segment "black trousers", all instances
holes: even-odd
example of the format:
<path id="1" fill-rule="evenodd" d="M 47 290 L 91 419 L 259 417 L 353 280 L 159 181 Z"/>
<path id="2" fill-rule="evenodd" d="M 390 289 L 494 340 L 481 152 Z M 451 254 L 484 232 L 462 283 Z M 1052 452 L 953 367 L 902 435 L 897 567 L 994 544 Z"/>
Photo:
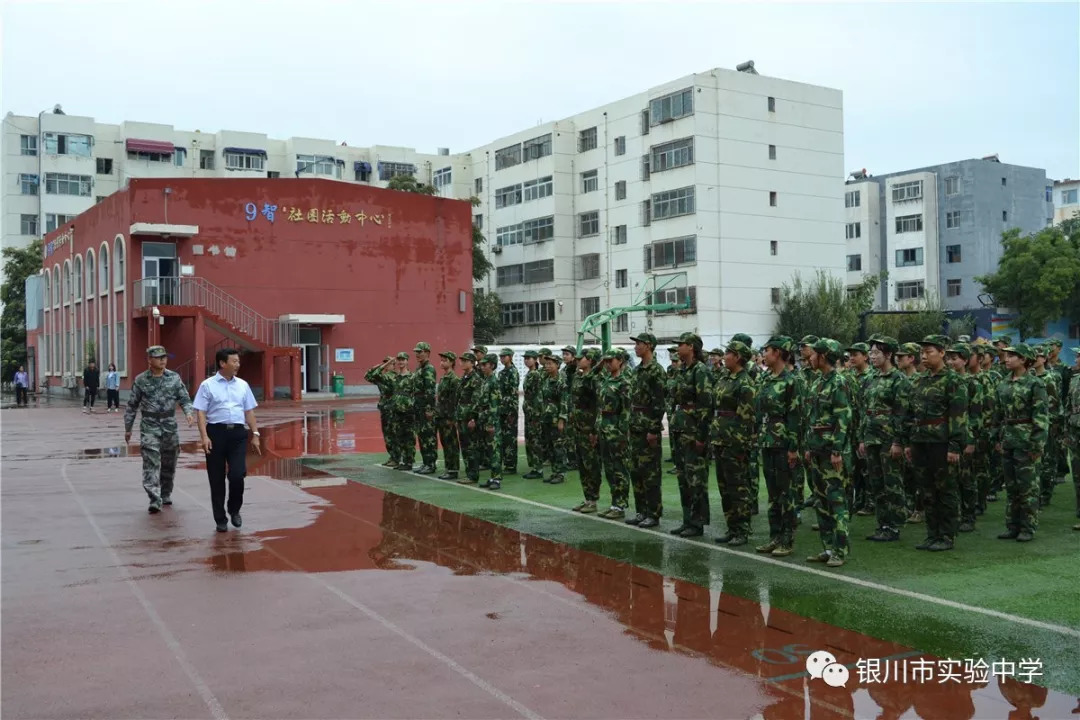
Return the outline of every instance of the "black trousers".
<path id="1" fill-rule="evenodd" d="M 107 402 L 108 408 L 114 407 L 119 408 L 119 389 L 107 389 Z"/>
<path id="2" fill-rule="evenodd" d="M 16 396 L 17 406 L 24 405 L 28 405 L 28 388 L 21 386 L 16 386 L 15 390 L 16 392 Z"/>
<path id="3" fill-rule="evenodd" d="M 93 408 L 97 396 L 98 388 L 85 387 L 84 400 L 83 405 Z"/>
<path id="4" fill-rule="evenodd" d="M 207 434 L 211 442 L 211 452 L 205 457 L 211 493 L 211 501 L 213 513 L 216 522 L 226 522 L 226 509 L 230 516 L 239 513 L 243 502 L 244 480 L 246 473 L 246 448 L 248 440 L 248 432 L 243 424 L 226 425 L 222 424 L 207 424 Z M 226 476 L 228 480 L 228 504 L 226 508 Z"/>

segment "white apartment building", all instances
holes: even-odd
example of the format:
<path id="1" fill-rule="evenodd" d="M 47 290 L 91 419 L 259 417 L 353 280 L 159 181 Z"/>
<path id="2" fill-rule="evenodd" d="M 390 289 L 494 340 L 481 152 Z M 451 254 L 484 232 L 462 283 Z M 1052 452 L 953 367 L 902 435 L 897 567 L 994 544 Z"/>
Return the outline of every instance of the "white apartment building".
<path id="1" fill-rule="evenodd" d="M 1056 226 L 1066 220 L 1080 216 L 1080 180 L 1066 179 L 1059 181 L 1054 181 L 1052 190 L 1054 209 L 1054 217 L 1053 222 Z"/>
<path id="2" fill-rule="evenodd" d="M 884 230 L 888 276 L 886 294 L 889 309 L 903 309 L 925 297 L 928 289 L 934 293 L 938 285 L 938 267 L 939 237 L 937 203 L 936 175 L 928 171 L 889 177 L 884 184 L 885 201 Z"/>
<path id="3" fill-rule="evenodd" d="M 585 317 L 602 309 L 648 301 L 692 304 L 689 312 L 631 313 L 616 320 L 615 333 L 651 332 L 666 339 L 692 329 L 712 347 L 743 331 L 762 341 L 773 331 L 780 288 L 798 272 L 810 277 L 818 268 L 843 278 L 847 245 L 844 239 L 842 92 L 723 68 L 678 79 L 616 102 L 514 134 L 467 153 L 424 155 L 407 148 L 346 146 L 333 141 L 298 138 L 275 140 L 258 133 L 178 131 L 169 126 L 130 122 L 109 126 L 84 117 L 50 113 L 5 118 L 3 140 L 3 243 L 26 245 L 136 177 L 286 177 L 298 173 L 383 186 L 395 174 L 407 173 L 435 185 L 443 196 L 481 199 L 473 218 L 485 233 L 494 270 L 476 291 L 499 293 L 505 327 L 500 344 L 561 344 L 572 340 Z"/>
<path id="4" fill-rule="evenodd" d="M 865 171 L 861 171 L 862 177 L 848 182 L 844 188 L 845 225 L 844 230 L 847 246 L 846 269 L 846 283 L 849 288 L 860 285 L 867 275 L 878 275 L 882 269 L 880 234 L 880 204 L 878 184 L 865 178 Z M 879 297 L 874 306 L 880 306 L 882 301 Z"/>

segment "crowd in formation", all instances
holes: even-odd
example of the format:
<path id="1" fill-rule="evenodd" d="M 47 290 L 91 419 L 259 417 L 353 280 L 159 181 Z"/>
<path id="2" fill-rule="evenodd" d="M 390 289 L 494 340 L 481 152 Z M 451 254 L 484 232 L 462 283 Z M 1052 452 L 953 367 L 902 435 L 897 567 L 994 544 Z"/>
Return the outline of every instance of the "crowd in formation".
<path id="1" fill-rule="evenodd" d="M 755 549 L 778 557 L 792 554 L 800 508 L 814 508 L 822 549 L 806 560 L 838 568 L 848 559 L 850 515 L 874 516 L 878 527 L 868 541 L 895 543 L 906 525 L 925 525 L 925 539 L 915 548 L 934 552 L 952 550 L 959 533 L 972 532 L 979 517 L 1004 493 L 1004 529 L 999 540 L 1033 541 L 1041 511 L 1068 474 L 1069 449 L 1080 457 L 1080 376 L 1059 362 L 1060 341 L 1032 347 L 1000 336 L 991 344 L 933 334 L 914 344 L 878 334 L 845 348 L 830 338 L 773 336 L 756 352 L 749 336 L 737 333 L 726 347 L 705 352 L 701 338 L 688 331 L 669 348 L 670 364 L 665 371 L 656 358 L 657 338 L 648 332 L 633 336 L 635 363 L 626 350 L 564 347 L 559 356 L 547 348 L 525 351 L 523 386 L 509 347 L 496 354 L 479 345 L 464 353 L 440 352 L 442 378 L 437 378 L 427 342 L 415 345 L 416 368 L 409 372 L 409 353 L 401 352 L 368 371 L 365 378 L 378 387 L 383 434 L 390 457 L 384 466 L 424 474 L 436 474 L 439 443 L 443 446 L 444 479 L 498 491 L 506 475 L 517 475 L 519 409 L 523 410 L 527 472 L 520 477 L 559 485 L 569 470 L 578 470 L 584 499 L 573 511 L 656 529 L 662 515 L 663 433 L 666 416 L 672 473 L 678 480 L 683 521 L 669 532 L 685 538 L 700 537 L 711 522 L 707 480 L 714 464 L 727 532 L 715 542 L 735 546 L 748 544 L 763 476 L 767 489 L 769 540 Z M 605 477 L 612 497 L 607 510 L 597 506 Z M 1080 482 L 1073 473 L 1078 518 L 1080 514 Z M 422 465 L 413 469 L 418 443 Z"/>

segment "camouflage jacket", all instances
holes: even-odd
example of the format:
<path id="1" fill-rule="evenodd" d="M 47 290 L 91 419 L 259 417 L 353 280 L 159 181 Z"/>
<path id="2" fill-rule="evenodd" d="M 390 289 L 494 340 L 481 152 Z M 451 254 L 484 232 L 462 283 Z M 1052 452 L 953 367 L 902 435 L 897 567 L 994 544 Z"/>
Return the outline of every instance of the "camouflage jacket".
<path id="1" fill-rule="evenodd" d="M 662 434 L 662 419 L 666 409 L 668 380 L 662 367 L 654 360 L 648 365 L 640 364 L 628 371 L 631 384 L 630 396 L 631 412 L 629 423 L 632 431 L 638 433 L 650 433 L 658 435 Z"/>
<path id="2" fill-rule="evenodd" d="M 996 390 L 998 382 L 995 375 L 985 371 L 981 371 L 973 376 L 981 386 L 982 399 L 979 425 L 980 429 L 980 437 L 985 440 L 994 435 L 993 419 L 996 402 Z"/>
<path id="3" fill-rule="evenodd" d="M 1048 438 L 1049 418 L 1046 385 L 1029 372 L 1017 378 L 1011 377 L 998 385 L 994 421 L 997 438 L 1005 450 L 1017 450 L 1030 453 L 1040 453 Z"/>
<path id="4" fill-rule="evenodd" d="M 437 388 L 435 412 L 436 418 L 443 420 L 455 420 L 461 387 L 461 380 L 452 370 L 445 373 L 439 381 Z"/>
<path id="5" fill-rule="evenodd" d="M 686 433 L 699 442 L 706 443 L 709 439 L 709 421 L 711 417 L 713 401 L 712 373 L 703 362 L 695 361 L 691 366 L 680 369 L 675 378 L 672 400 L 675 404 L 674 417 L 669 427 L 672 432 Z"/>
<path id="6" fill-rule="evenodd" d="M 499 409 L 500 393 L 498 379 L 494 373 L 489 377 L 485 377 L 480 373 L 481 384 L 477 395 L 476 408 L 478 419 L 478 425 L 485 429 L 493 428 L 498 431 L 500 424 L 500 416 Z"/>
<path id="7" fill-rule="evenodd" d="M 757 431 L 757 420 L 755 404 L 757 392 L 757 382 L 753 380 L 748 372 L 744 369 L 735 374 L 729 372 L 716 383 L 713 392 L 713 416 L 710 428 L 710 439 L 713 444 L 720 445 L 723 451 L 738 454 L 745 454 L 755 448 Z"/>
<path id="8" fill-rule="evenodd" d="M 435 368 L 429 363 L 425 363 L 412 373 L 410 387 L 413 397 L 413 410 L 418 413 L 435 412 L 437 381 Z"/>
<path id="9" fill-rule="evenodd" d="M 968 371 L 960 375 L 967 385 L 968 409 L 968 437 L 967 444 L 973 445 L 983 432 L 983 407 L 985 403 L 985 386 L 977 377 Z"/>
<path id="10" fill-rule="evenodd" d="M 575 362 L 570 364 L 564 364 L 559 371 L 559 375 L 563 378 L 564 384 L 563 396 L 562 396 L 565 407 L 564 412 L 569 413 L 569 406 L 570 392 L 578 376 L 577 371 L 577 364 Z"/>
<path id="11" fill-rule="evenodd" d="M 857 442 L 871 446 L 880 445 L 890 445 L 894 442 L 900 442 L 901 427 L 904 410 L 904 399 L 910 388 L 910 383 L 902 371 L 895 368 L 885 374 L 876 371 L 870 378 L 863 399 L 863 411 L 858 425 Z"/>
<path id="12" fill-rule="evenodd" d="M 366 372 L 364 377 L 366 381 L 375 386 L 379 391 L 378 409 L 382 410 L 389 404 L 394 392 L 394 383 L 392 378 L 392 374 L 388 372 L 380 366 L 374 366 Z"/>
<path id="13" fill-rule="evenodd" d="M 948 452 L 959 453 L 969 443 L 967 422 L 968 402 L 965 381 L 951 369 L 944 368 L 936 373 L 924 372 L 915 375 L 904 403 L 904 416 L 901 428 L 902 445 L 909 446 L 915 443 L 948 443 Z"/>
<path id="14" fill-rule="evenodd" d="M 403 373 L 392 373 L 393 376 L 394 390 L 390 403 L 391 410 L 398 413 L 407 413 L 412 411 L 414 402 L 413 379 L 413 374 L 406 371 Z"/>
<path id="15" fill-rule="evenodd" d="M 480 373 L 474 370 L 465 374 L 460 381 L 456 417 L 458 423 L 466 423 L 480 420 L 478 404 L 480 399 L 479 395 L 484 379 Z"/>
<path id="16" fill-rule="evenodd" d="M 567 387 L 564 373 L 559 372 L 553 377 L 545 375 L 541 389 L 541 415 L 543 422 L 554 425 L 560 420 L 567 421 Z"/>
<path id="17" fill-rule="evenodd" d="M 1069 392 L 1066 402 L 1066 423 L 1067 427 L 1074 438 L 1073 443 L 1080 443 L 1080 378 L 1072 377 L 1069 387 Z M 1078 454 L 1072 457 L 1077 458 Z"/>
<path id="18" fill-rule="evenodd" d="M 175 415 L 177 403 L 180 405 L 186 417 L 190 419 L 195 417 L 191 399 L 178 373 L 165 369 L 161 376 L 155 378 L 150 370 L 146 370 L 135 377 L 124 417 L 125 432 L 131 432 L 137 412 L 141 411 L 140 430 L 148 433 L 163 432 L 175 433 L 177 429 Z"/>
<path id="19" fill-rule="evenodd" d="M 778 376 L 770 372 L 763 374 L 756 400 L 756 410 L 760 425 L 759 444 L 765 448 L 783 449 L 792 452 L 799 452 L 802 441 L 803 397 L 802 378 L 798 373 L 785 369 Z"/>
<path id="20" fill-rule="evenodd" d="M 670 423 L 674 415 L 674 408 L 675 404 L 674 397 L 674 391 L 677 377 L 679 370 L 670 364 L 665 371 L 666 378 L 665 381 L 665 409 L 668 414 Z"/>
<path id="21" fill-rule="evenodd" d="M 599 384 L 596 431 L 606 442 L 626 442 L 628 435 L 631 409 L 630 402 L 630 381 L 626 372 L 620 372 L 618 376 L 605 375 Z"/>
<path id="22" fill-rule="evenodd" d="M 851 402 L 849 384 L 834 370 L 826 374 L 818 373 L 806 415 L 806 425 L 804 431 L 804 446 L 806 450 L 817 452 L 844 453 L 850 451 L 849 436 L 852 419 Z"/>
<path id="23" fill-rule="evenodd" d="M 1032 374 L 1045 384 L 1047 395 L 1047 401 L 1048 417 L 1051 424 L 1059 420 L 1061 413 L 1061 405 L 1060 384 L 1059 377 L 1049 371 L 1045 371 L 1040 375 L 1029 370 L 1029 374 Z"/>
<path id="24" fill-rule="evenodd" d="M 497 380 L 499 412 L 501 416 L 517 415 L 519 407 L 519 383 L 520 377 L 517 368 L 512 364 L 495 374 Z"/>
<path id="25" fill-rule="evenodd" d="M 523 384 L 523 409 L 527 416 L 538 416 L 542 408 L 541 387 L 544 381 L 544 372 L 535 368 L 526 373 Z"/>
<path id="26" fill-rule="evenodd" d="M 575 431 L 588 434 L 593 433 L 596 426 L 598 409 L 599 375 L 594 369 L 587 373 L 579 372 L 573 387 L 570 391 L 569 424 Z"/>

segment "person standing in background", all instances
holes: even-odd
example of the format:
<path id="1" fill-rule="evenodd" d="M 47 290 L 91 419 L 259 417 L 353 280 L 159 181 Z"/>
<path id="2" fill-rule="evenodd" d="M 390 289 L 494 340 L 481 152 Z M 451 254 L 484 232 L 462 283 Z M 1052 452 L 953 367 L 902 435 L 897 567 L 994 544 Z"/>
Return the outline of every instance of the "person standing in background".
<path id="1" fill-rule="evenodd" d="M 107 397 L 107 412 L 119 412 L 119 374 L 114 363 L 110 363 L 108 369 L 105 382 Z"/>
<path id="2" fill-rule="evenodd" d="M 83 377 L 84 392 L 83 413 L 93 413 L 94 404 L 100 385 L 100 373 L 95 363 L 92 359 L 84 370 Z"/>
<path id="3" fill-rule="evenodd" d="M 13 381 L 15 387 L 16 401 L 17 407 L 24 406 L 28 406 L 28 391 L 29 383 L 28 376 L 23 365 L 20 365 L 14 376 Z"/>

